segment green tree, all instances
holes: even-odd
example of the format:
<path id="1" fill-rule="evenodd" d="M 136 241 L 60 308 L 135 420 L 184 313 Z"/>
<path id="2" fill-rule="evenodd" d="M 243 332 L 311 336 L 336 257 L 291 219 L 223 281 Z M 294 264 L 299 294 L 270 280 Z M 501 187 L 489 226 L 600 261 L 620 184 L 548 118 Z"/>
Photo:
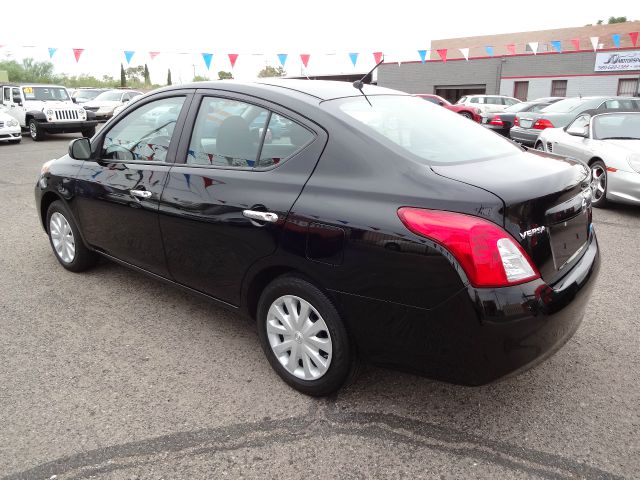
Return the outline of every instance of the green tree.
<path id="1" fill-rule="evenodd" d="M 52 63 L 36 61 L 31 58 L 26 58 L 20 63 L 13 60 L 0 61 L 0 70 L 7 71 L 9 80 L 15 82 L 53 83 L 61 83 L 61 77 L 54 74 L 54 68 Z"/>
<path id="2" fill-rule="evenodd" d="M 274 77 L 281 77 L 287 74 L 285 70 L 284 70 L 282 66 L 275 67 L 267 66 L 259 72 L 258 75 L 259 78 Z"/>
<path id="3" fill-rule="evenodd" d="M 141 84 L 144 80 L 144 66 L 128 67 L 125 71 L 127 81 L 134 84 Z"/>
<path id="4" fill-rule="evenodd" d="M 596 24 L 598 25 L 602 25 L 603 24 L 603 20 L 599 19 L 601 20 L 598 20 Z"/>
<path id="5" fill-rule="evenodd" d="M 151 84 L 149 71 L 148 68 L 147 64 L 145 64 L 144 67 L 144 82 L 145 86 L 149 86 Z"/>
<path id="6" fill-rule="evenodd" d="M 172 70 L 168 69 L 167 80 L 167 85 L 172 85 L 172 82 L 171 71 Z"/>
<path id="7" fill-rule="evenodd" d="M 224 71 L 220 71 L 219 70 L 218 75 L 219 80 L 229 79 L 233 79 L 233 76 L 231 72 Z"/>
<path id="8" fill-rule="evenodd" d="M 126 73 L 124 69 L 123 65 L 121 62 L 120 77 L 120 86 L 122 87 L 126 87 L 126 82 L 127 84 L 126 77 Z"/>
<path id="9" fill-rule="evenodd" d="M 625 16 L 617 17 L 611 16 L 608 21 L 608 24 L 612 24 L 623 23 L 627 22 L 627 17 Z"/>
<path id="10" fill-rule="evenodd" d="M 204 76 L 197 75 L 195 76 L 194 76 L 192 81 L 194 82 L 209 81 L 211 80 L 209 78 Z"/>

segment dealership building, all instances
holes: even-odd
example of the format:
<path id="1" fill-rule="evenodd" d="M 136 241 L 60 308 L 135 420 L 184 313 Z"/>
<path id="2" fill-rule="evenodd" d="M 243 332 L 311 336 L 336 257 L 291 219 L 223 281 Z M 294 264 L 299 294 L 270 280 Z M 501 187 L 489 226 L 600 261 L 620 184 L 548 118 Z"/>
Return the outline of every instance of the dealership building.
<path id="1" fill-rule="evenodd" d="M 614 95 L 639 96 L 640 44 L 637 36 L 640 29 L 640 21 L 622 23 L 476 37 L 433 40 L 426 62 L 416 61 L 385 63 L 378 68 L 377 75 L 378 85 L 412 93 L 424 93 L 437 94 L 455 103 L 463 95 L 476 94 L 502 94 L 526 100 L 552 96 L 568 96 Z M 446 49 L 446 62 L 442 61 L 437 51 Z M 468 50 L 468 61 L 459 49 Z"/>

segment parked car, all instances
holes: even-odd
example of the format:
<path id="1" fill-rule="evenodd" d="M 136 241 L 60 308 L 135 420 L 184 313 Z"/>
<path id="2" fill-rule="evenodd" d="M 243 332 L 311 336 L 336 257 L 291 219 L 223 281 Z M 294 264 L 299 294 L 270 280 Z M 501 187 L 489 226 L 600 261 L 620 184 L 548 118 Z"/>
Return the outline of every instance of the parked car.
<path id="1" fill-rule="evenodd" d="M 88 88 L 82 87 L 76 89 L 70 94 L 73 101 L 78 104 L 82 104 L 94 99 L 101 93 L 102 93 L 108 90 L 104 88 Z"/>
<path id="2" fill-rule="evenodd" d="M 0 142 L 19 143 L 22 138 L 21 128 L 19 123 L 16 119 L 9 115 L 4 107 L 0 105 Z"/>
<path id="3" fill-rule="evenodd" d="M 82 104 L 82 106 L 85 110 L 93 112 L 98 120 L 106 120 L 110 118 L 114 115 L 114 110 L 119 106 L 123 106 L 137 96 L 142 95 L 142 92 L 131 90 L 108 90 L 101 93 L 93 99 Z"/>
<path id="4" fill-rule="evenodd" d="M 559 99 L 547 102 L 541 102 L 537 101 L 517 103 L 506 108 L 503 112 L 489 113 L 482 114 L 481 119 L 481 124 L 485 127 L 498 133 L 506 137 L 509 137 L 509 133 L 518 112 L 537 112 L 554 102 L 562 99 L 558 98 Z"/>
<path id="5" fill-rule="evenodd" d="M 474 123 L 423 100 L 392 90 L 366 84 L 361 92 L 346 82 L 266 79 L 258 83 L 212 82 L 169 87 L 150 93 L 104 126 L 93 139 L 77 139 L 69 145 L 69 154 L 44 164 L 35 188 L 36 208 L 57 259 L 65 269 L 77 272 L 89 269 L 100 255 L 200 295 L 256 320 L 259 339 L 268 361 L 285 382 L 310 396 L 333 393 L 357 370 L 358 358 L 458 383 L 479 385 L 534 365 L 561 347 L 579 326 L 599 265 L 598 247 L 591 219 L 589 171 L 582 162 L 524 149 Z M 290 122 L 290 133 L 275 143 L 251 133 L 251 122 L 265 111 Z M 167 108 L 179 110 L 175 121 L 149 130 L 147 115 Z M 211 117 L 225 119 L 212 131 Z"/>
<path id="6" fill-rule="evenodd" d="M 95 130 L 96 123 L 94 114 L 86 111 L 72 102 L 65 86 L 42 84 L 5 84 L 0 86 L 2 93 L 0 97 L 0 102 L 5 108 L 7 113 L 19 122 L 21 129 L 28 130 L 33 141 L 40 141 L 46 138 L 47 134 L 80 132 L 84 136 L 92 136 Z"/>
<path id="7" fill-rule="evenodd" d="M 539 140 L 545 151 L 568 156 L 582 160 L 590 166 L 592 174 L 592 205 L 599 207 L 604 206 L 609 202 L 615 202 L 640 205 L 640 111 L 604 110 L 589 110 L 579 114 L 566 128 L 548 128 L 541 133 Z"/>
<path id="8" fill-rule="evenodd" d="M 516 119 L 510 131 L 510 138 L 526 146 L 533 146 L 537 149 L 543 150 L 542 144 L 538 140 L 539 133 L 547 128 L 559 128 L 565 126 L 579 114 L 589 109 L 621 109 L 640 110 L 640 100 L 628 97 L 572 97 L 555 103 L 543 109 L 539 112 L 516 113 Z"/>
<path id="9" fill-rule="evenodd" d="M 452 104 L 447 100 L 437 95 L 431 94 L 415 94 L 414 96 L 418 97 L 441 106 L 449 110 L 480 123 L 480 110 L 476 107 L 465 104 L 456 105 Z"/>
<path id="10" fill-rule="evenodd" d="M 512 97 L 497 95 L 470 95 L 461 97 L 456 103 L 456 105 L 466 105 L 477 108 L 482 113 L 499 112 L 510 106 L 521 102 L 520 100 Z"/>
<path id="11" fill-rule="evenodd" d="M 138 99 L 143 98 L 143 95 L 136 95 L 128 102 L 123 103 L 119 105 L 114 108 L 112 117 L 113 117 L 117 115 L 122 111 L 133 103 L 137 101 Z"/>

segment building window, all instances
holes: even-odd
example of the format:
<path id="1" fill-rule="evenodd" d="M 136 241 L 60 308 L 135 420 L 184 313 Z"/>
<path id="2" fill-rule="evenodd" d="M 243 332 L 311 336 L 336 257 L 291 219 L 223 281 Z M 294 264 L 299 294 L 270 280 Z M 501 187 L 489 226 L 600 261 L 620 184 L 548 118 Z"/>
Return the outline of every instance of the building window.
<path id="1" fill-rule="evenodd" d="M 617 95 L 622 96 L 635 96 L 639 92 L 638 88 L 638 84 L 639 80 L 636 78 L 632 78 L 630 79 L 619 79 L 618 86 Z"/>
<path id="2" fill-rule="evenodd" d="M 566 96 L 567 86 L 567 80 L 554 80 L 552 81 L 551 92 L 551 96 L 556 97 L 564 97 Z"/>
<path id="3" fill-rule="evenodd" d="M 528 96 L 528 89 L 529 81 L 515 81 L 514 84 L 514 92 L 513 96 L 518 99 L 522 101 L 526 101 Z"/>

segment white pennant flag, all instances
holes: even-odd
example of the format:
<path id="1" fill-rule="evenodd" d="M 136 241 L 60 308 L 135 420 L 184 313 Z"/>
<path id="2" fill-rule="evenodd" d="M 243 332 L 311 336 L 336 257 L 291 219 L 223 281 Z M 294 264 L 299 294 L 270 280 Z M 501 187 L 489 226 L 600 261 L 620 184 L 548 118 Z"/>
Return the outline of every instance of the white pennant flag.
<path id="1" fill-rule="evenodd" d="M 534 55 L 536 55 L 538 50 L 539 42 L 529 42 L 528 44 L 532 51 Z"/>
<path id="2" fill-rule="evenodd" d="M 599 37 L 590 37 L 590 39 L 594 52 L 596 51 L 598 47 Z"/>
<path id="3" fill-rule="evenodd" d="M 469 48 L 459 48 L 459 50 L 465 59 L 466 60 L 468 61 L 469 57 Z"/>

